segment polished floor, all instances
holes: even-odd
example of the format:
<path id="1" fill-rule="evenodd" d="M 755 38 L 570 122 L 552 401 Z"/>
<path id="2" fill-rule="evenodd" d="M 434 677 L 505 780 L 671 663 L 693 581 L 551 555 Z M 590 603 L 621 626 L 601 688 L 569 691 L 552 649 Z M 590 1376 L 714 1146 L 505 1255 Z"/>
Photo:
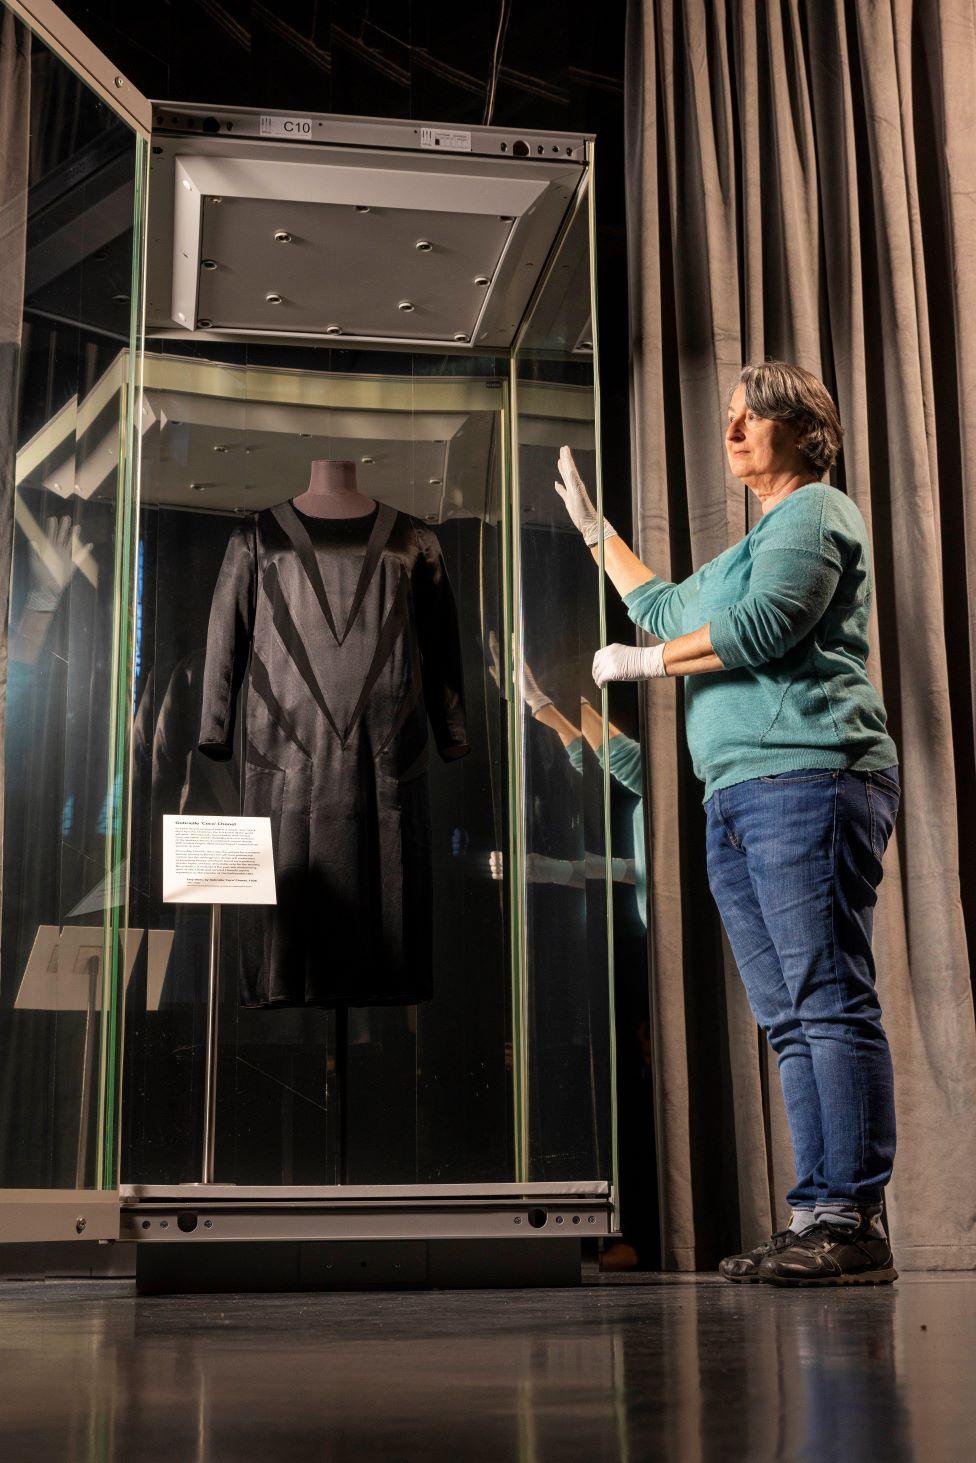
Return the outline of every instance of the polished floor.
<path id="1" fill-rule="evenodd" d="M 129 1281 L 7 1283 L 0 1287 L 0 1457 L 13 1463 L 158 1463 L 374 1462 L 474 1463 L 641 1463 L 646 1460 L 842 1463 L 968 1463 L 976 1457 L 976 1275 L 905 1276 L 893 1289 L 797 1292 L 728 1285 L 710 1277 L 631 1276 L 568 1290 L 373 1293 L 137 1298 Z"/>

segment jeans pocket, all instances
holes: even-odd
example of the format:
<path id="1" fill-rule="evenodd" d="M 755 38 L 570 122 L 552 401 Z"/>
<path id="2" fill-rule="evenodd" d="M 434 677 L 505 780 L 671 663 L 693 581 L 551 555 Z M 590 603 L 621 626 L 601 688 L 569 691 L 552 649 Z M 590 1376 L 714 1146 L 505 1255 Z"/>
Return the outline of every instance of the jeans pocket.
<path id="1" fill-rule="evenodd" d="M 900 799 L 901 793 L 901 786 L 897 779 L 889 775 L 888 771 L 873 771 L 867 774 L 868 781 L 893 796 Z"/>
<path id="2" fill-rule="evenodd" d="M 879 861 L 882 859 L 893 830 L 900 804 L 900 790 L 888 781 L 882 782 L 872 773 L 872 780 L 867 783 L 866 789 L 870 815 L 870 833 L 872 850 Z"/>

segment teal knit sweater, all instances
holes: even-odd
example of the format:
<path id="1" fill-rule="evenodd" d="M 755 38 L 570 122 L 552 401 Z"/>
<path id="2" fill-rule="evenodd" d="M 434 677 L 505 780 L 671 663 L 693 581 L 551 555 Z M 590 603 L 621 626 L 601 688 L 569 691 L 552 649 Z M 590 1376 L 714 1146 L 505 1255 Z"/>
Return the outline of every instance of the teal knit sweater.
<path id="1" fill-rule="evenodd" d="M 866 525 L 856 505 L 841 492 L 823 483 L 800 488 L 763 516 L 744 538 L 678 585 L 655 577 L 624 596 L 624 602 L 634 623 L 666 641 L 710 623 L 711 643 L 726 670 L 687 677 L 684 684 L 686 733 L 696 775 L 705 782 L 705 801 L 717 790 L 748 779 L 806 768 L 880 770 L 897 763 L 897 749 L 887 733 L 885 709 L 866 672 L 872 575 Z"/>

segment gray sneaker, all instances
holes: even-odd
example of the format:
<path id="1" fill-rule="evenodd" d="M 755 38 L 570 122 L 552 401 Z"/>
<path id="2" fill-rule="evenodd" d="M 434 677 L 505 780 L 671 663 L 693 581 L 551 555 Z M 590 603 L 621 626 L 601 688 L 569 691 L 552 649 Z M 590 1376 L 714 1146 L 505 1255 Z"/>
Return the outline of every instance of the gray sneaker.
<path id="1" fill-rule="evenodd" d="M 747 1282 L 758 1282 L 760 1278 L 760 1266 L 763 1261 L 787 1249 L 798 1237 L 797 1233 L 790 1228 L 773 1234 L 766 1240 L 748 1251 L 724 1258 L 718 1265 L 719 1273 L 727 1280 L 738 1283 Z"/>

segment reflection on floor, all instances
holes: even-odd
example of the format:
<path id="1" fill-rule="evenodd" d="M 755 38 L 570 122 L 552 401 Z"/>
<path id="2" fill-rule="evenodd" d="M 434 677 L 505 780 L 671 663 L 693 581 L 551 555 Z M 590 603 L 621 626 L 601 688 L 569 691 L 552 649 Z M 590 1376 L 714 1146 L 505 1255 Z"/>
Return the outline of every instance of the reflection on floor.
<path id="1" fill-rule="evenodd" d="M 893 1289 L 796 1292 L 728 1285 L 712 1278 L 635 1276 L 559 1291 L 365 1293 L 138 1299 L 126 1281 L 11 1283 L 0 1288 L 0 1456 L 20 1462 L 108 1463 L 112 1460 L 249 1463 L 274 1457 L 293 1463 L 371 1463 L 375 1460 L 546 1463 L 638 1463 L 642 1460 L 742 1460 L 954 1463 L 976 1455 L 976 1275 L 905 1276 Z"/>

